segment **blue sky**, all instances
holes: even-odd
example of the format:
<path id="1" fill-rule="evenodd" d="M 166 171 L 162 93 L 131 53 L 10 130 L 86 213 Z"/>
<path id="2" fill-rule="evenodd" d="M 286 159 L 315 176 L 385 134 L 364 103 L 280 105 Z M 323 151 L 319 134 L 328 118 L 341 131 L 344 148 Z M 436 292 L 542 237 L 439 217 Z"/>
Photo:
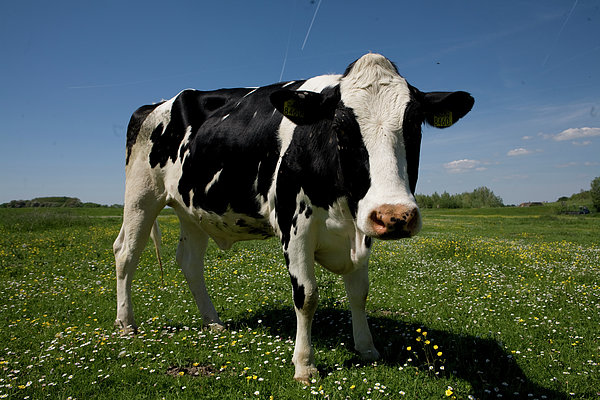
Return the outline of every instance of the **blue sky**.
<path id="1" fill-rule="evenodd" d="M 529 201 L 549 201 L 589 188 L 591 180 L 600 174 L 600 3 L 596 1 L 424 1 L 420 2 L 307 0 L 283 1 L 210 1 L 137 2 L 25 1 L 2 2 L 0 6 L 0 188 L 0 202 L 50 195 L 65 195 L 103 204 L 122 203 L 124 188 L 125 131 L 131 113 L 139 106 L 172 97 L 185 88 L 209 89 L 260 85 L 330 73 L 342 73 L 348 64 L 368 51 L 382 53 L 396 63 L 402 75 L 422 91 L 468 90 L 477 99 L 473 111 L 456 125 L 444 130 L 424 128 L 418 193 L 459 193 L 487 185 L 508 204 Z"/>

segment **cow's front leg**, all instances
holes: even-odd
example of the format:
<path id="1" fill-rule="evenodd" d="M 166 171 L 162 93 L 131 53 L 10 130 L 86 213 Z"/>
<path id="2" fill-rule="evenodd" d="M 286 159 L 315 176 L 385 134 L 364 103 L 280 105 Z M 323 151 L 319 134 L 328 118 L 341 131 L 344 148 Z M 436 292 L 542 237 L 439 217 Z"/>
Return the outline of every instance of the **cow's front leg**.
<path id="1" fill-rule="evenodd" d="M 369 286 L 367 262 L 362 266 L 352 272 L 343 276 L 348 299 L 350 304 L 352 319 L 352 323 L 355 348 L 359 353 L 362 358 L 368 361 L 373 361 L 379 359 L 380 355 L 374 345 L 372 337 L 367 320 L 365 309 Z"/>
<path id="2" fill-rule="evenodd" d="M 294 379 L 305 384 L 310 384 L 310 378 L 319 375 L 314 364 L 314 354 L 311 341 L 311 332 L 312 322 L 318 303 L 318 291 L 314 269 L 314 255 L 306 250 L 306 243 L 293 243 L 293 240 L 285 254 L 293 291 L 293 297 L 297 321 L 297 327 L 294 354 L 292 360 L 295 366 L 295 372 Z"/>

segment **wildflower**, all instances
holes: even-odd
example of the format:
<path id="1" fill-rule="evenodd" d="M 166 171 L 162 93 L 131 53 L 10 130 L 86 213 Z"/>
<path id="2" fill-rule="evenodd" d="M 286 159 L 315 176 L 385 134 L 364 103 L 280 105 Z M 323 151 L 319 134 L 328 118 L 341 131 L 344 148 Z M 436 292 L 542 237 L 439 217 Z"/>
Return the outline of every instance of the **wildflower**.
<path id="1" fill-rule="evenodd" d="M 413 350 L 412 349 L 412 347 L 411 346 L 407 346 L 406 350 L 409 351 Z"/>
<path id="2" fill-rule="evenodd" d="M 451 391 L 452 388 L 448 387 L 445 392 L 445 395 L 448 397 L 452 395 L 453 393 L 452 389 Z"/>
<path id="3" fill-rule="evenodd" d="M 441 357 L 443 353 L 441 351 L 436 354 L 438 355 L 436 356 Z"/>

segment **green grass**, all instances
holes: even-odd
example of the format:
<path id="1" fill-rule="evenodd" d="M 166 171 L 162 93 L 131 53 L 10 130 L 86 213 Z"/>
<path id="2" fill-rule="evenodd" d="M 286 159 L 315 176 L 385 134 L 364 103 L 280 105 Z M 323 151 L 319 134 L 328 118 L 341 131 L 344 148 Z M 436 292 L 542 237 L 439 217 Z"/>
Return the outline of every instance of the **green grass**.
<path id="1" fill-rule="evenodd" d="M 173 260 L 179 232 L 176 218 L 169 211 L 160 217 L 165 268 L 165 287 L 161 285 L 160 272 L 150 246 L 144 253 L 132 288 L 140 334 L 123 338 L 111 327 L 115 316 L 115 277 L 111 245 L 120 227 L 119 209 L 0 210 L 0 398 L 105 399 L 182 398 L 231 399 L 364 398 L 441 399 L 496 398 L 600 399 L 600 221 L 597 216 L 559 216 L 542 207 L 538 209 L 424 210 L 424 230 L 418 237 L 405 241 L 375 243 L 370 268 L 371 286 L 368 307 L 372 331 L 383 359 L 376 363 L 364 363 L 354 354 L 345 292 L 338 276 L 319 270 L 320 304 L 312 329 L 320 378 L 307 388 L 293 381 L 292 357 L 295 322 L 289 280 L 277 240 L 239 243 L 226 253 L 211 245 L 207 255 L 207 284 L 215 305 L 229 330 L 217 334 L 200 328 L 201 322 L 183 275 Z"/>

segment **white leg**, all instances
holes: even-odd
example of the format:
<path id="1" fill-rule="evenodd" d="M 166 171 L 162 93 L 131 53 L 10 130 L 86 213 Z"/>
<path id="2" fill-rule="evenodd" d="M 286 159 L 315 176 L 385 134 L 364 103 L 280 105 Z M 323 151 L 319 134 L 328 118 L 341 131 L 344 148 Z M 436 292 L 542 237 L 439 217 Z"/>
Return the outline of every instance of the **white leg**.
<path id="1" fill-rule="evenodd" d="M 160 209 L 151 211 L 134 207 L 130 207 L 126 205 L 124 212 L 123 223 L 119 234 L 113 245 L 116 265 L 117 291 L 117 314 L 115 322 L 115 326 L 119 327 L 125 334 L 134 333 L 138 330 L 134 320 L 133 307 L 131 297 L 131 286 L 134 275 L 139 259 L 148 240 L 152 226 Z"/>
<path id="2" fill-rule="evenodd" d="M 359 353 L 363 359 L 370 361 L 377 360 L 380 356 L 374 345 L 368 324 L 365 310 L 366 300 L 369 288 L 368 271 L 367 263 L 365 265 L 343 277 L 352 315 L 352 323 L 355 348 Z"/>
<path id="3" fill-rule="evenodd" d="M 205 283 L 204 274 L 204 257 L 208 243 L 208 235 L 193 223 L 181 219 L 181 234 L 176 256 L 177 261 L 181 268 L 185 276 L 203 320 L 203 324 L 208 326 L 212 329 L 220 330 L 224 327 L 208 294 Z"/>
<path id="4" fill-rule="evenodd" d="M 314 364 L 314 354 L 311 341 L 311 332 L 312 322 L 318 303 L 318 291 L 314 269 L 314 257 L 310 251 L 306 248 L 306 243 L 300 244 L 301 241 L 296 241 L 292 240 L 289 244 L 289 251 L 285 252 L 288 263 L 288 269 L 292 285 L 294 302 L 297 321 L 297 327 L 294 354 L 292 360 L 295 366 L 295 372 L 294 379 L 305 384 L 310 384 L 310 378 L 319 375 Z"/>

